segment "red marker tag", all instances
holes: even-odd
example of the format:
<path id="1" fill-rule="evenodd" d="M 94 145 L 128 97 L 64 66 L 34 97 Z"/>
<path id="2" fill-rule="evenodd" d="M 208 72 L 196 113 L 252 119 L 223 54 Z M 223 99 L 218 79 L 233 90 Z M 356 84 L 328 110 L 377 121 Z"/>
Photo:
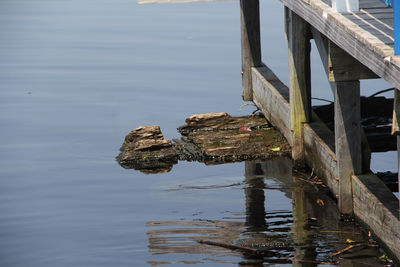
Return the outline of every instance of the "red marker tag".
<path id="1" fill-rule="evenodd" d="M 252 131 L 249 127 L 245 126 L 241 127 L 240 126 L 239 131 L 251 132 Z"/>

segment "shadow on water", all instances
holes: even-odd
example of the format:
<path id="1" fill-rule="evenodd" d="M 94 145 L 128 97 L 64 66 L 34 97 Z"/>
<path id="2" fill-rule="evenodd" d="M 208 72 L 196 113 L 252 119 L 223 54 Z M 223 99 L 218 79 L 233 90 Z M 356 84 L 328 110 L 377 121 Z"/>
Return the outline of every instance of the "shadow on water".
<path id="1" fill-rule="evenodd" d="M 173 221 L 147 221 L 148 248 L 153 257 L 147 264 L 154 266 L 161 266 L 166 264 L 229 263 L 241 266 L 255 266 L 284 265 L 293 266 L 339 265 L 354 266 L 384 266 L 379 257 L 383 253 L 376 247 L 360 247 L 347 251 L 336 256 L 330 256 L 351 244 L 369 243 L 368 237 L 355 222 L 342 221 L 335 202 L 327 193 L 325 188 L 310 182 L 304 174 L 293 174 L 291 160 L 287 158 L 278 158 L 273 160 L 263 161 L 250 161 L 245 163 L 245 177 L 242 183 L 225 185 L 231 190 L 243 190 L 245 202 L 245 212 L 225 212 L 220 219 L 198 218 L 190 220 L 180 219 Z M 219 190 L 224 187 L 220 185 L 215 187 L 211 186 L 182 186 L 172 190 Z M 189 254 L 199 256 L 188 260 L 176 261 L 176 254 L 185 255 Z M 236 248 L 256 249 L 256 255 Z M 286 200 L 288 209 L 282 209 L 282 202 Z M 164 260 L 156 261 L 158 256 Z M 210 243 L 199 242 L 199 240 Z M 280 197 L 275 196 L 280 193 Z"/>

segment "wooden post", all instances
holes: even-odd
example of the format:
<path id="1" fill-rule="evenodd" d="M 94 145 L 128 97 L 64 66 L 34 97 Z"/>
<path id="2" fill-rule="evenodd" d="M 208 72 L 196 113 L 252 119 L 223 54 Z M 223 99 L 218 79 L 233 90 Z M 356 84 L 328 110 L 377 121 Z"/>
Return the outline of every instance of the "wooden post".
<path id="1" fill-rule="evenodd" d="M 314 40 L 317 47 L 325 70 L 333 93 L 335 89 L 335 82 L 343 81 L 378 78 L 378 76 L 347 53 L 328 39 L 313 27 L 311 29 Z M 370 172 L 371 150 L 365 133 L 361 126 L 362 152 L 362 173 Z"/>
<path id="2" fill-rule="evenodd" d="M 303 129 L 303 124 L 311 120 L 311 82 L 310 59 L 310 33 L 309 24 L 294 12 L 285 10 L 285 14 L 289 17 L 286 18 L 288 31 L 287 35 L 289 50 L 288 56 L 289 60 L 290 92 L 291 127 L 292 137 L 292 156 L 297 165 L 301 166 L 305 164 L 304 157 L 304 148 L 303 144 L 304 140 Z"/>
<path id="3" fill-rule="evenodd" d="M 336 10 L 338 12 L 354 12 L 359 11 L 359 0 L 332 0 L 332 8 Z"/>
<path id="4" fill-rule="evenodd" d="M 352 179 L 352 175 L 361 173 L 362 169 L 361 139 L 360 110 L 360 85 L 359 81 L 349 81 L 345 82 L 336 82 L 334 87 L 335 103 L 335 143 L 337 162 L 337 173 L 339 180 L 339 208 L 342 213 L 350 215 L 353 213 Z"/>
<path id="5" fill-rule="evenodd" d="M 394 94 L 394 106 L 393 110 L 392 129 L 392 135 L 397 135 L 397 147 L 398 167 L 398 178 L 399 184 L 398 182 L 399 193 L 400 191 L 400 129 L 399 125 L 400 119 L 400 91 L 397 89 L 395 89 Z"/>
<path id="6" fill-rule="evenodd" d="M 262 62 L 261 57 L 260 28 L 259 0 L 240 0 L 241 17 L 241 29 L 242 63 L 242 96 L 243 100 L 248 101 L 252 101 L 253 97 L 252 84 L 252 77 L 251 68 L 261 66 Z"/>

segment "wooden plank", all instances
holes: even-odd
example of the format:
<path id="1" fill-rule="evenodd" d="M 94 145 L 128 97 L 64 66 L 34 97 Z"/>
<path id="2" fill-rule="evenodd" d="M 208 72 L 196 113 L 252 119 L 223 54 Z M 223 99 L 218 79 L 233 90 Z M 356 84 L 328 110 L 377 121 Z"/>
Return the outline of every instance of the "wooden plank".
<path id="1" fill-rule="evenodd" d="M 253 100 L 263 113 L 269 122 L 283 134 L 290 144 L 292 144 L 292 135 L 289 127 L 290 123 L 289 88 L 283 84 L 269 68 L 265 66 L 253 69 L 253 83 L 254 95 Z M 333 134 L 314 112 L 312 112 L 312 123 L 304 123 L 304 147 L 308 166 L 314 169 L 314 173 L 321 177 L 335 195 L 338 194 L 338 182 L 336 179 L 336 157 L 334 153 L 334 138 Z"/>
<path id="2" fill-rule="evenodd" d="M 383 3 L 378 1 L 360 1 L 359 5 L 360 9 L 363 8 L 363 9 L 374 8 L 384 8 L 388 7 Z"/>
<path id="3" fill-rule="evenodd" d="M 367 66 L 375 73 L 396 87 L 400 88 L 400 61 L 395 57 L 389 61 L 384 57 L 393 56 L 393 50 L 388 46 L 377 46 L 373 43 L 370 43 L 366 37 L 359 33 L 356 33 L 354 29 L 361 29 L 357 26 L 338 13 L 333 12 L 331 8 L 327 5 L 318 0 L 310 0 L 308 5 L 302 1 L 290 0 L 281 0 L 285 5 L 301 16 L 318 30 L 344 50 L 363 64 Z"/>
<path id="4" fill-rule="evenodd" d="M 338 195 L 339 191 L 338 182 L 336 173 L 337 163 L 336 156 L 334 152 L 334 135 L 315 113 L 313 113 L 312 122 L 304 124 L 304 145 L 306 162 L 309 167 L 313 169 L 314 173 L 320 177 L 329 188 L 333 195 Z"/>
<path id="5" fill-rule="evenodd" d="M 400 120 L 400 94 L 399 90 L 395 90 L 394 93 L 394 105 L 393 110 L 392 129 L 392 135 L 397 135 L 397 163 L 398 171 L 399 169 L 400 170 L 400 128 L 399 124 Z M 398 185 L 399 191 L 397 192 L 400 192 L 400 171 L 399 171 L 398 172 L 398 181 L 399 181 Z"/>
<path id="6" fill-rule="evenodd" d="M 378 25 L 382 25 L 382 26 L 387 28 L 392 31 L 393 31 L 393 17 L 385 17 L 378 19 L 374 17 L 369 17 L 365 16 L 363 19 L 363 17 L 351 15 L 352 16 L 347 17 L 349 20 L 360 26 L 361 25 L 371 25 L 369 26 Z"/>
<path id="7" fill-rule="evenodd" d="M 369 14 L 380 14 L 384 13 L 393 14 L 393 9 L 388 7 L 386 8 L 377 8 L 365 9 L 361 8 L 360 10 L 360 13 Z M 357 15 L 359 12 L 356 12 Z"/>
<path id="8" fill-rule="evenodd" d="M 400 121 L 400 94 L 399 90 L 394 90 L 394 105 L 393 110 L 392 129 L 392 135 L 399 135 L 400 133 L 399 123 Z"/>
<path id="9" fill-rule="evenodd" d="M 389 19 L 393 20 L 393 12 L 389 11 L 388 12 L 382 13 L 372 14 L 370 13 L 358 12 L 346 14 L 341 14 L 346 18 L 352 20 L 362 19 L 367 21 L 372 20 L 380 21 L 383 20 Z"/>
<path id="10" fill-rule="evenodd" d="M 252 75 L 253 89 L 253 101 L 260 109 L 269 122 L 283 134 L 290 144 L 292 144 L 292 136 L 290 130 L 290 117 L 289 94 L 289 90 L 276 76 L 267 66 L 263 65 L 263 67 L 254 68 L 252 69 L 253 77 Z"/>
<path id="11" fill-rule="evenodd" d="M 240 8 L 241 30 L 241 40 L 242 62 L 242 96 L 243 100 L 247 101 L 251 101 L 253 98 L 252 84 L 251 77 L 252 79 L 251 67 L 258 67 L 262 65 L 261 57 L 260 28 L 259 0 L 240 0 Z"/>
<path id="12" fill-rule="evenodd" d="M 400 228 L 398 200 L 380 179 L 373 174 L 361 175 L 353 176 L 352 180 L 353 190 L 354 213 L 357 218 L 367 226 L 376 237 L 382 241 L 392 253 L 391 257 L 400 260 Z"/>
<path id="13" fill-rule="evenodd" d="M 347 82 L 336 82 L 334 90 L 335 94 L 335 141 L 336 155 L 338 164 L 337 168 L 337 172 L 339 180 L 339 208 L 342 213 L 347 214 L 353 214 L 352 191 L 352 186 L 351 179 L 352 175 L 361 173 L 362 169 L 361 144 L 360 105 L 360 85 L 359 81 L 349 81 Z"/>
<path id="14" fill-rule="evenodd" d="M 292 159 L 299 165 L 304 165 L 303 130 L 303 124 L 310 121 L 311 115 L 311 82 L 310 59 L 310 53 L 309 26 L 307 22 L 293 12 L 289 11 L 288 13 L 288 41 L 289 51 L 288 55 L 289 61 L 290 93 L 291 125 L 291 129 L 293 137 L 292 150 Z"/>
<path id="15" fill-rule="evenodd" d="M 378 76 L 366 67 L 358 62 L 355 58 L 351 56 L 332 42 L 328 40 L 328 67 L 328 76 L 330 82 L 341 81 L 357 80 L 362 79 L 375 79 L 380 77 Z"/>

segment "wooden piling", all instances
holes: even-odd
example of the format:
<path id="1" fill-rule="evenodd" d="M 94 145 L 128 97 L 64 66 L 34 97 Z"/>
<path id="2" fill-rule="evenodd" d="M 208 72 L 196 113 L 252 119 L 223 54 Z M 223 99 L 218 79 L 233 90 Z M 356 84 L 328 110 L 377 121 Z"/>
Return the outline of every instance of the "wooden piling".
<path id="1" fill-rule="evenodd" d="M 400 94 L 399 90 L 395 89 L 394 94 L 394 105 L 393 110 L 392 129 L 392 135 L 397 135 L 397 148 L 398 166 L 398 170 L 400 170 L 400 128 L 399 124 L 400 118 Z M 398 171 L 399 189 L 399 193 L 400 191 L 400 171 Z"/>
<path id="2" fill-rule="evenodd" d="M 252 79 L 251 67 L 258 67 L 262 65 L 261 55 L 260 32 L 260 23 L 259 4 L 259 0 L 240 0 L 241 20 L 241 34 L 242 68 L 242 96 L 243 100 L 248 101 L 253 101 Z"/>
<path id="3" fill-rule="evenodd" d="M 361 143 L 360 106 L 360 85 L 359 81 L 349 81 L 345 82 L 335 82 L 335 150 L 337 161 L 337 173 L 339 180 L 339 208 L 342 213 L 347 214 L 353 214 L 352 175 L 361 173 L 362 169 Z"/>
<path id="4" fill-rule="evenodd" d="M 291 128 L 293 138 L 292 151 L 292 156 L 297 165 L 305 165 L 304 154 L 304 144 L 303 124 L 310 121 L 311 117 L 311 82 L 310 59 L 310 31 L 308 23 L 292 11 L 285 11 L 287 26 L 287 35 L 289 51 L 288 56 L 289 61 L 290 91 Z"/>

